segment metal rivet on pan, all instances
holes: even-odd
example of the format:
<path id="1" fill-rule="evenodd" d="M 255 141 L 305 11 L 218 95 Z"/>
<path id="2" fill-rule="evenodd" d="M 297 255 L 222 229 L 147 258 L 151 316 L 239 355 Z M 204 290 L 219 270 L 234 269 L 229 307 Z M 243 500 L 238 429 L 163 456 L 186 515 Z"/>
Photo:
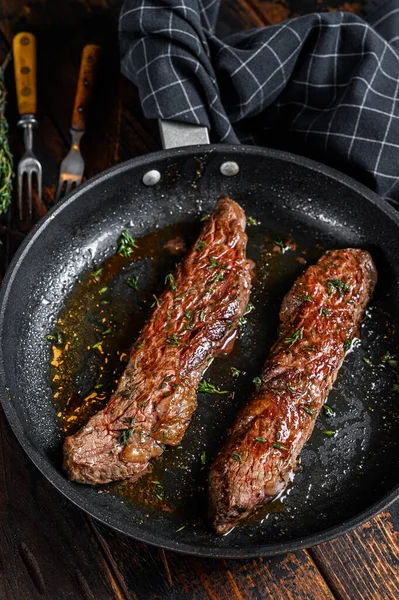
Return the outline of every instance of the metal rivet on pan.
<path id="1" fill-rule="evenodd" d="M 220 168 L 220 172 L 225 176 L 231 177 L 237 175 L 240 169 L 239 165 L 235 162 L 231 161 L 226 161 L 228 162 L 223 163 Z"/>
<path id="2" fill-rule="evenodd" d="M 155 170 L 151 170 L 144 174 L 142 181 L 146 186 L 151 186 L 155 185 L 159 182 L 161 178 L 161 174 L 159 171 Z"/>

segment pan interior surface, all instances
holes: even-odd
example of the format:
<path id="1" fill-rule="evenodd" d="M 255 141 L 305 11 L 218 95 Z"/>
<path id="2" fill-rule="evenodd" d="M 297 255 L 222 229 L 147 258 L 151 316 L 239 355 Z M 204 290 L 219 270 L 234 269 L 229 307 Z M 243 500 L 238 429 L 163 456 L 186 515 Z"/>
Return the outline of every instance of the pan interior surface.
<path id="1" fill-rule="evenodd" d="M 57 208 L 37 227 L 16 258 L 3 286 L 1 301 L 1 363 L 2 399 L 5 412 L 18 438 L 38 467 L 67 497 L 100 520 L 136 538 L 176 550 L 212 556 L 254 556 L 280 552 L 324 539 L 354 524 L 390 494 L 392 500 L 399 484 L 399 420 L 396 359 L 399 296 L 398 217 L 361 186 L 336 179 L 333 171 L 317 172 L 310 161 L 284 157 L 267 149 L 212 147 L 208 149 L 167 152 L 126 163 L 88 183 Z M 160 505 L 135 502 L 114 486 L 96 488 L 69 483 L 61 470 L 62 432 L 51 385 L 51 345 L 46 337 L 53 332 L 68 299 L 80 281 L 115 253 L 120 232 L 125 228 L 137 239 L 159 230 L 162 243 L 177 224 L 189 243 L 195 235 L 201 216 L 212 211 L 219 194 L 229 194 L 257 222 L 248 228 L 248 254 L 258 265 L 252 300 L 256 308 L 251 312 L 231 355 L 215 361 L 204 377 L 220 389 L 234 391 L 230 396 L 199 395 L 199 406 L 179 450 L 167 450 L 153 470 L 162 481 L 163 493 L 177 509 L 165 512 Z M 331 417 L 320 415 L 313 434 L 303 451 L 294 482 L 281 500 L 276 502 L 247 524 L 220 538 L 211 532 L 206 517 L 206 479 L 208 469 L 240 405 L 247 400 L 253 388 L 252 379 L 257 376 L 277 335 L 278 313 L 282 299 L 306 265 L 313 264 L 325 250 L 353 246 L 370 250 L 380 275 L 376 291 L 362 327 L 360 344 L 347 356 L 328 402 L 335 414 Z M 241 169 L 236 177 L 222 177 L 219 166 L 228 159 L 237 161 Z M 146 188 L 141 181 L 144 173 L 156 167 L 162 174 L 160 184 Z M 277 241 L 294 241 L 297 246 L 280 253 Z M 163 280 L 170 267 L 168 260 L 160 266 L 159 279 Z M 243 373 L 232 379 L 232 366 Z"/>

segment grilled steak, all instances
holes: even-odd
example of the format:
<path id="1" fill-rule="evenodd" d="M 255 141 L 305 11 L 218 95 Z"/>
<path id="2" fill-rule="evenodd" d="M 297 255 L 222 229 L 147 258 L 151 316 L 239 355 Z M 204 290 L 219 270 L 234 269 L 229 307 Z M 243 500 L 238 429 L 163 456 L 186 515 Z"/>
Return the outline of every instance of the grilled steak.
<path id="1" fill-rule="evenodd" d="M 197 386 L 211 359 L 230 348 L 236 335 L 237 325 L 247 305 L 251 286 L 252 264 L 246 257 L 245 214 L 238 204 L 226 197 L 222 197 L 211 216 L 205 222 L 198 240 L 184 258 L 174 274 L 167 277 L 168 284 L 158 301 L 157 305 L 132 348 L 127 366 L 107 406 L 92 417 L 78 433 L 66 438 L 64 446 L 64 466 L 70 479 L 81 483 L 98 484 L 126 478 L 139 477 L 150 467 L 149 461 L 163 452 L 164 445 L 179 445 L 196 407 Z"/>
<path id="2" fill-rule="evenodd" d="M 279 339 L 273 346 L 262 372 L 259 389 L 252 394 L 247 405 L 242 408 L 224 446 L 212 465 L 210 475 L 210 514 L 217 533 L 224 534 L 264 503 L 271 500 L 285 488 L 294 470 L 299 453 L 311 434 L 326 397 L 334 384 L 339 369 L 354 336 L 358 336 L 358 327 L 377 280 L 376 270 L 369 253 L 356 249 L 327 251 L 316 265 L 307 269 L 284 299 L 280 313 L 281 322 Z"/>

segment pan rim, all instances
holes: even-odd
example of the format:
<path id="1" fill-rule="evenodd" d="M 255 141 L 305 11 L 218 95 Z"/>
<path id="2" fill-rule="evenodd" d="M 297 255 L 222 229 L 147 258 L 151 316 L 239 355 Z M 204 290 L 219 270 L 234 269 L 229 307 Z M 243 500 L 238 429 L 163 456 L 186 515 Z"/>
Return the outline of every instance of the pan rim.
<path id="1" fill-rule="evenodd" d="M 318 533 L 281 542 L 261 545 L 256 549 L 226 548 L 209 546 L 202 544 L 197 545 L 163 538 L 158 532 L 156 536 L 150 532 L 141 532 L 141 526 L 129 521 L 129 532 L 113 521 L 112 515 L 107 517 L 101 507 L 92 508 L 90 499 L 81 498 L 77 485 L 68 481 L 43 454 L 39 452 L 24 435 L 23 427 L 16 413 L 12 402 L 7 393 L 7 384 L 3 358 L 3 347 L 0 343 L 0 400 L 6 417 L 21 446 L 37 468 L 53 486 L 74 504 L 96 519 L 117 531 L 137 540 L 170 550 L 201 557 L 224 558 L 253 558 L 261 556 L 271 556 L 312 546 L 335 538 L 354 529 L 379 513 L 399 498 L 399 484 L 381 499 L 355 516 L 333 527 L 328 528 Z M 3 281 L 0 291 L 0 336 L 2 340 L 5 317 L 5 312 L 14 281 L 25 258 L 37 238 L 57 215 L 98 183 L 136 167 L 178 156 L 186 156 L 202 154 L 244 153 L 282 160 L 288 163 L 299 165 L 336 180 L 361 195 L 377 207 L 399 226 L 399 215 L 395 209 L 375 193 L 362 184 L 332 168 L 306 158 L 286 152 L 261 147 L 212 144 L 165 150 L 134 158 L 114 166 L 87 181 L 50 210 L 34 227 L 21 244 L 11 262 Z"/>

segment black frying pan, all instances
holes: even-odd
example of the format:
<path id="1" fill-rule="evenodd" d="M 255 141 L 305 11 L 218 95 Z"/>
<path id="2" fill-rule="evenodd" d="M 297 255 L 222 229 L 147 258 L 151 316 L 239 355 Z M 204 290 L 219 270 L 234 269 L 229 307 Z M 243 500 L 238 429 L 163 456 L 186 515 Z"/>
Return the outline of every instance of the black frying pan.
<path id="1" fill-rule="evenodd" d="M 353 528 L 379 512 L 399 496 L 399 438 L 398 399 L 393 390 L 395 363 L 380 362 L 386 351 L 396 353 L 395 327 L 399 324 L 399 219 L 394 210 L 366 188 L 335 171 L 308 160 L 284 153 L 261 148 L 210 145 L 163 151 L 121 164 L 84 184 L 44 218 L 23 243 L 6 276 L 0 295 L 0 371 L 2 407 L 19 441 L 39 470 L 70 500 L 101 521 L 126 534 L 149 543 L 192 554 L 220 557 L 247 557 L 280 553 L 325 541 Z M 232 390 L 231 365 L 246 372 L 236 383 L 234 398 L 199 395 L 199 407 L 182 444 L 180 467 L 165 472 L 163 483 L 166 496 L 180 498 L 179 510 L 171 513 L 142 507 L 108 490 L 69 483 L 61 469 L 62 436 L 50 385 L 51 348 L 46 336 L 54 330 L 56 319 L 77 282 L 113 253 L 121 230 L 127 227 L 135 238 L 177 223 L 185 223 L 192 237 L 198 229 L 199 216 L 212 211 L 217 197 L 224 192 L 240 203 L 248 214 L 262 223 L 249 229 L 248 253 L 261 266 L 253 294 L 255 306 L 231 357 L 215 361 L 206 378 L 218 386 Z M 198 459 L 205 449 L 208 462 L 216 452 L 239 406 L 251 394 L 253 377 L 257 375 L 277 334 L 279 304 L 304 265 L 297 262 L 294 254 L 275 255 L 268 237 L 286 238 L 293 237 L 309 263 L 314 262 L 325 248 L 356 246 L 370 250 L 380 275 L 372 306 L 362 330 L 362 345 L 347 357 L 329 401 L 337 416 L 320 416 L 312 438 L 302 452 L 301 466 L 285 499 L 253 521 L 223 537 L 215 536 L 207 525 L 204 504 L 207 466 Z M 226 160 L 238 162 L 241 171 L 233 177 L 224 177 L 219 169 Z M 160 182 L 149 188 L 142 184 L 143 175 L 153 168 L 162 174 Z M 177 450 L 166 451 L 158 473 Z M 336 430 L 334 438 L 322 433 L 326 430 Z M 363 355 L 373 364 L 365 364 Z"/>

